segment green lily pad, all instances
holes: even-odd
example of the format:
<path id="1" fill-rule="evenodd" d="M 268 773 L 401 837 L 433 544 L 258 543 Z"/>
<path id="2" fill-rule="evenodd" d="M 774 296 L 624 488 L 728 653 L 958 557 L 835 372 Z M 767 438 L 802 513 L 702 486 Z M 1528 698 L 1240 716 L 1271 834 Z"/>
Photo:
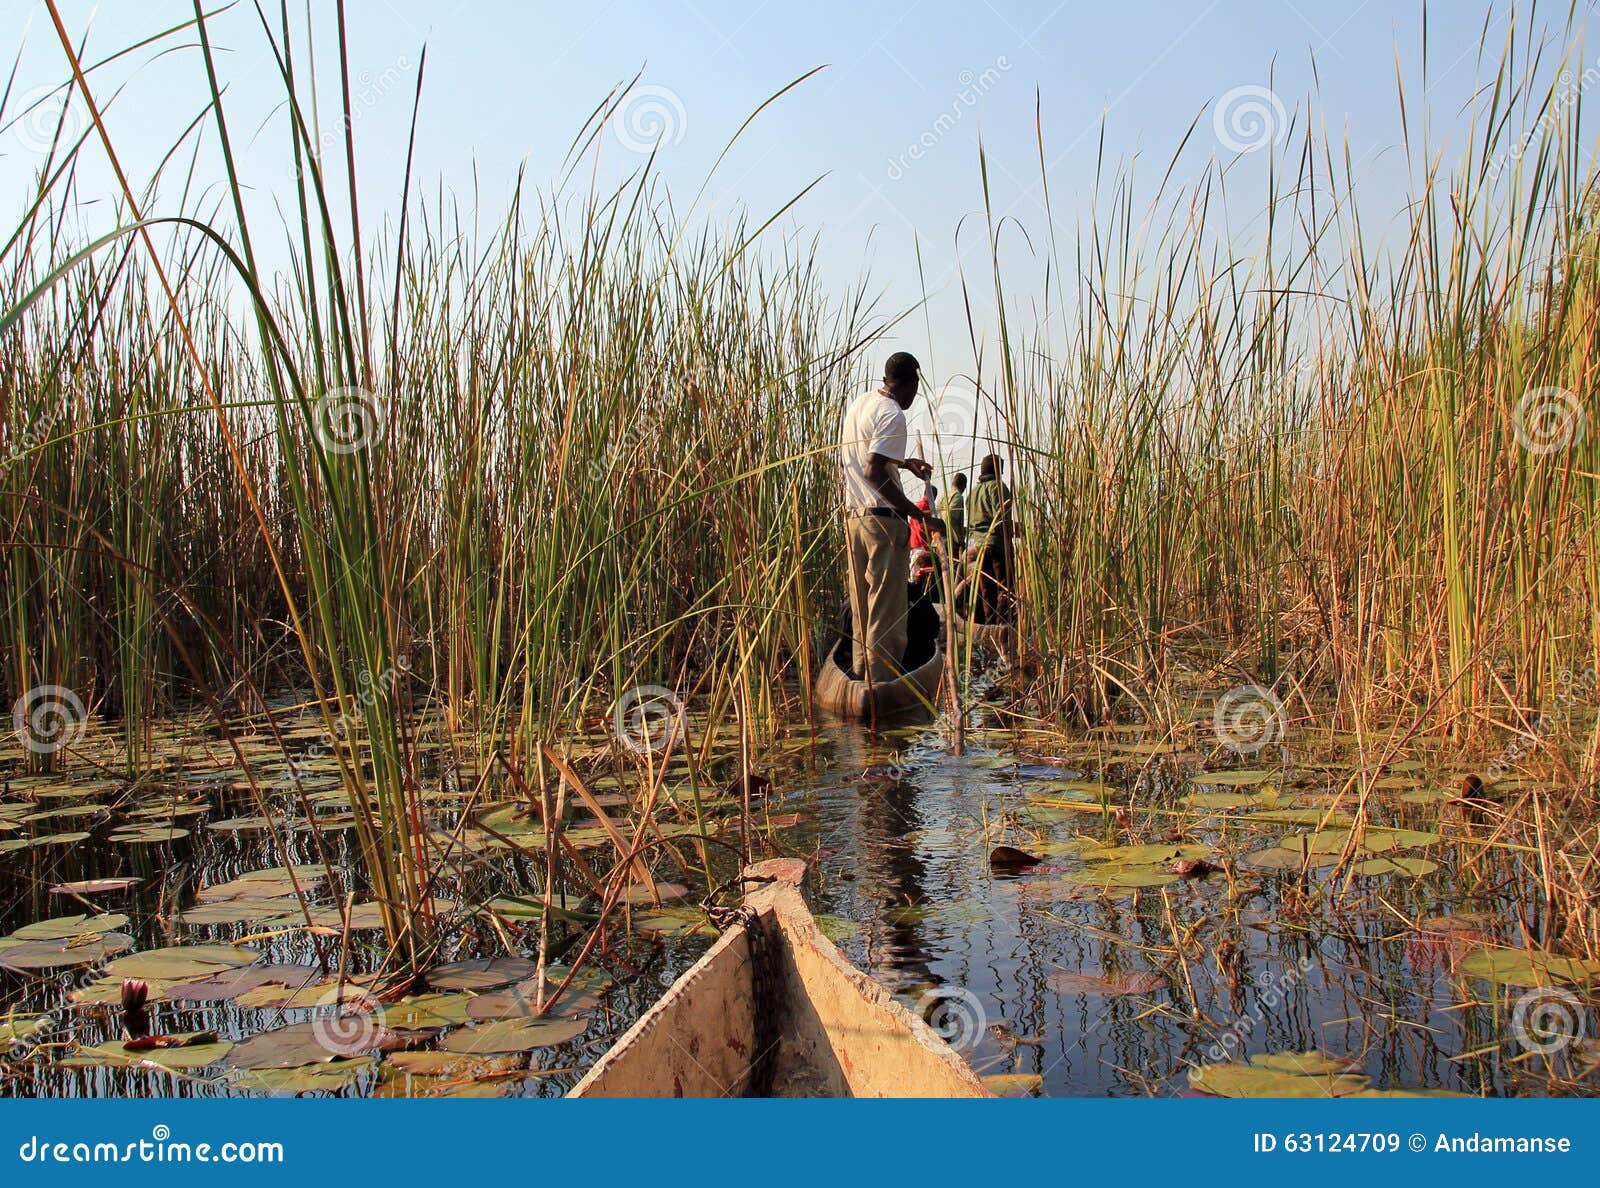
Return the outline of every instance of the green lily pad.
<path id="1" fill-rule="evenodd" d="M 126 934 L 111 932 L 91 935 L 80 939 L 23 941 L 0 948 L 0 967 L 19 972 L 32 972 L 88 966 L 132 949 L 133 939 Z"/>
<path id="2" fill-rule="evenodd" d="M 156 844 L 177 841 L 190 836 L 190 831 L 185 828 L 167 825 L 143 825 L 120 828 L 112 831 L 108 836 L 109 841 L 119 844 Z"/>
<path id="3" fill-rule="evenodd" d="M 355 1084 L 376 1066 L 376 1060 L 368 1055 L 336 1060 L 330 1063 L 289 1068 L 240 1069 L 229 1076 L 228 1083 L 232 1088 L 260 1092 L 296 1094 L 310 1092 L 330 1092 L 342 1090 Z"/>
<path id="4" fill-rule="evenodd" d="M 1232 1098 L 1329 1098 L 1349 1096 L 1366 1089 L 1371 1080 L 1363 1075 L 1345 1073 L 1333 1075 L 1303 1075 L 1255 1065 L 1221 1064 L 1190 1070 L 1189 1081 L 1193 1088 L 1214 1096 Z"/>
<path id="5" fill-rule="evenodd" d="M 1551 986 L 1554 982 L 1583 984 L 1600 979 L 1600 962 L 1560 957 L 1534 950 L 1511 948 L 1488 948 L 1469 955 L 1456 965 L 1456 972 L 1503 985 L 1531 988 Z"/>
<path id="6" fill-rule="evenodd" d="M 1313 807 L 1262 810 L 1251 814 L 1248 819 L 1249 824 L 1300 825 L 1318 826 L 1326 821 L 1328 827 L 1347 826 L 1354 820 L 1349 814 L 1339 811 Z"/>
<path id="7" fill-rule="evenodd" d="M 1245 770 L 1214 771 L 1197 773 L 1191 777 L 1192 782 L 1198 785 L 1204 785 L 1224 787 L 1252 786 L 1264 783 L 1280 773 L 1271 769 L 1251 769 Z"/>
<path id="8" fill-rule="evenodd" d="M 55 1026 L 55 1021 L 49 1016 L 7 1016 L 0 1019 L 0 1045 L 26 1042 L 49 1032 Z"/>
<path id="9" fill-rule="evenodd" d="M 1277 871 L 1299 871 L 1307 865 L 1307 854 L 1280 846 L 1276 846 L 1247 853 L 1242 856 L 1241 863 L 1259 869 Z M 1331 864 L 1332 858 L 1315 855 L 1310 855 L 1310 865 L 1314 866 Z"/>
<path id="10" fill-rule="evenodd" d="M 656 911 L 634 912 L 631 918 L 635 930 L 667 937 L 675 937 L 698 933 L 714 933 L 713 928 L 702 911 L 690 908 L 664 908 Z"/>
<path id="11" fill-rule="evenodd" d="M 476 1026 L 456 1028 L 446 1035 L 441 1046 L 444 1051 L 472 1055 L 526 1051 L 560 1044 L 575 1038 L 586 1030 L 586 1022 L 579 1019 L 546 1017 L 507 1019 Z"/>
<path id="12" fill-rule="evenodd" d="M 1184 803 L 1193 808 L 1213 810 L 1222 810 L 1247 807 L 1257 803 L 1253 793 L 1224 792 L 1197 792 L 1186 796 Z"/>
<path id="13" fill-rule="evenodd" d="M 192 1041 L 181 1046 L 150 1049 L 145 1051 L 129 1051 L 125 1041 L 115 1041 L 83 1049 L 59 1063 L 71 1067 L 89 1067 L 96 1066 L 129 1067 L 150 1063 L 172 1071 L 193 1071 L 216 1063 L 228 1055 L 233 1046 L 230 1042 L 217 1039 L 214 1033 L 189 1033 L 178 1037 Z"/>
<path id="14" fill-rule="evenodd" d="M 1303 1076 L 1335 1076 L 1352 1072 L 1352 1062 L 1348 1060 L 1339 1060 L 1317 1051 L 1300 1052 L 1286 1051 L 1277 1053 L 1255 1055 L 1250 1058 L 1249 1063 L 1256 1067 Z"/>
<path id="15" fill-rule="evenodd" d="M 469 1006 L 487 995 L 474 998 L 458 993 L 430 993 L 404 999 L 397 1003 L 385 1005 L 383 1024 L 386 1029 L 394 1031 L 418 1031 L 457 1025 L 467 1021 Z"/>
<path id="16" fill-rule="evenodd" d="M 76 937 L 101 934 L 119 930 L 129 922 L 126 915 L 115 913 L 107 913 L 96 916 L 80 915 L 58 917 L 35 922 L 16 929 L 10 936 L 17 940 L 69 940 Z"/>
<path id="17" fill-rule="evenodd" d="M 1178 881 L 1179 876 L 1166 867 L 1142 867 L 1113 863 L 1094 866 L 1067 874 L 1067 881 L 1080 886 L 1093 887 L 1130 889 L 1162 886 Z"/>
<path id="18" fill-rule="evenodd" d="M 258 951 L 238 946 L 224 945 L 193 945 L 168 947 L 131 954 L 111 962 L 104 971 L 108 977 L 179 981 L 213 976 L 222 968 L 251 964 L 259 955 Z"/>
<path id="19" fill-rule="evenodd" d="M 277 922 L 301 916 L 299 902 L 292 897 L 258 898 L 242 896 L 213 903 L 198 903 L 179 916 L 179 923 L 193 927 L 244 923 L 259 924 Z"/>
<path id="20" fill-rule="evenodd" d="M 1401 874 L 1414 878 L 1420 878 L 1438 869 L 1438 863 L 1428 859 L 1399 856 L 1375 857 L 1354 865 L 1355 873 L 1366 876 Z"/>

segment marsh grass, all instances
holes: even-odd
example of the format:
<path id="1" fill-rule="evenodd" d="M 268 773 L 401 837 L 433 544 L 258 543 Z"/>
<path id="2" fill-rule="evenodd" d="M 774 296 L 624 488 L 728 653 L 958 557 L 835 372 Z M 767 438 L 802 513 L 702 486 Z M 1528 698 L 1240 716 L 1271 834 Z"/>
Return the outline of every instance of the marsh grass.
<path id="1" fill-rule="evenodd" d="M 716 228 L 668 203 L 647 162 L 613 190 L 583 184 L 626 89 L 612 92 L 575 137 L 564 175 L 546 192 L 519 185 L 499 226 L 481 235 L 450 197 L 416 198 L 407 172 L 398 226 L 373 230 L 357 182 L 347 73 L 328 110 L 317 109 L 286 8 L 261 21 L 284 86 L 278 150 L 296 183 L 284 226 L 267 231 L 249 221 L 206 16 L 198 8 L 177 34 L 197 38 L 211 98 L 156 180 L 193 162 L 199 138 L 221 153 L 231 183 L 219 206 L 183 192 L 178 215 L 156 219 L 124 181 L 115 232 L 93 243 L 74 232 L 78 155 L 116 150 L 99 121 L 58 141 L 42 166 L 33 202 L 1 251 L 7 463 L 0 484 L 8 613 L 0 632 L 8 688 L 61 684 L 124 725 L 127 770 L 151 764 L 150 722 L 199 696 L 228 713 L 263 709 L 260 690 L 309 686 L 328 726 L 357 721 L 356 746 L 337 751 L 369 874 L 403 966 L 425 965 L 435 943 L 425 908 L 433 872 L 409 727 L 421 707 L 440 707 L 481 770 L 493 754 L 536 801 L 577 795 L 555 761 L 578 728 L 609 719 L 635 686 L 660 686 L 697 705 L 709 724 L 634 764 L 649 807 L 667 759 L 684 771 L 697 817 L 716 739 L 733 731 L 741 749 L 800 715 L 839 583 L 831 449 L 838 410 L 893 316 L 858 293 L 829 293 L 811 241 L 776 238 L 771 219 Z M 1006 230 L 981 167 L 993 285 L 964 295 L 997 313 L 999 357 L 975 372 L 1022 503 L 1022 624 L 1038 718 L 1062 724 L 1132 706 L 1147 719 L 1174 715 L 1178 678 L 1273 687 L 1301 720 L 1363 732 L 1379 721 L 1481 742 L 1532 730 L 1538 708 L 1600 657 L 1600 412 L 1594 399 L 1599 285 L 1594 169 L 1581 139 L 1581 108 L 1549 81 L 1551 52 L 1515 24 L 1454 164 L 1408 121 L 1402 142 L 1416 182 L 1401 234 L 1384 244 L 1364 229 L 1350 148 L 1297 123 L 1248 206 L 1264 212 L 1264 234 L 1228 234 L 1244 183 L 1226 159 L 1183 188 L 1170 167 L 1147 198 L 1132 167 L 1102 166 L 1094 215 L 1074 237 L 1035 239 L 1043 277 L 1022 285 L 1000 266 Z M 1587 422 L 1554 450 L 1528 449 L 1529 399 L 1570 399 Z M 618 869 L 632 869 L 651 823 L 647 807 L 615 847 Z M 97 78 L 58 26 L 84 104 Z M 1591 778 L 1600 736 L 1567 747 Z M 290 264 L 268 275 L 260 247 L 271 234 Z"/>
<path id="2" fill-rule="evenodd" d="M 1013 313 L 1000 319 L 1001 358 L 983 388 L 1011 448 L 1028 527 L 1022 557 L 1026 628 L 1047 670 L 1039 689 L 1056 712 L 1104 703 L 1106 691 L 1154 703 L 1183 666 L 1208 667 L 1218 687 L 1258 681 L 1291 702 L 1306 688 L 1335 691 L 1334 721 L 1351 727 L 1398 709 L 1428 730 L 1479 741 L 1528 726 L 1600 656 L 1600 413 L 1595 383 L 1600 337 L 1600 199 L 1582 115 L 1589 76 L 1578 46 L 1541 43 L 1515 21 L 1472 111 L 1465 141 L 1446 151 L 1408 120 L 1401 145 L 1415 181 L 1413 200 L 1386 239 L 1367 227 L 1352 147 L 1301 121 L 1270 149 L 1264 193 L 1237 180 L 1236 160 L 1216 159 L 1191 187 L 1173 182 L 1206 129 L 1194 131 L 1150 192 L 1127 165 L 1096 178 L 1096 215 L 1071 242 L 1038 241 L 1043 281 L 1023 286 L 1000 269 L 1002 225 L 991 212 L 995 308 L 1010 310 L 1013 287 L 1044 299 L 1034 328 Z M 1227 234 L 1240 209 L 1261 232 L 1241 241 Z M 1600 740 L 1573 739 L 1592 778 Z M 1402 79 L 1401 108 L 1417 113 Z"/>

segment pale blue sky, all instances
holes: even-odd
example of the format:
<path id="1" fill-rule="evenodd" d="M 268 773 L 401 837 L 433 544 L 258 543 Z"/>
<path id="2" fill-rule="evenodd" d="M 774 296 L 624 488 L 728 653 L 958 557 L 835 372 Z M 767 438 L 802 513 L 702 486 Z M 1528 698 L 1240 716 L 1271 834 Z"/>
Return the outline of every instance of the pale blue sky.
<path id="1" fill-rule="evenodd" d="M 912 349 L 940 379 L 970 366 L 954 272 L 959 257 L 981 277 L 985 252 L 981 230 L 955 241 L 961 216 L 982 208 L 976 152 L 980 134 L 988 151 L 995 206 L 1037 236 L 1045 230 L 1034 138 L 1035 88 L 1042 99 L 1051 193 L 1067 260 L 1074 226 L 1088 206 L 1103 115 L 1110 159 L 1140 156 L 1152 185 L 1197 113 L 1207 113 L 1179 176 L 1198 175 L 1213 154 L 1226 159 L 1207 106 L 1237 87 L 1268 85 L 1301 121 L 1316 89 L 1315 120 L 1348 140 L 1359 165 L 1365 218 L 1378 226 L 1401 211 L 1406 188 L 1396 89 L 1397 56 L 1414 105 L 1421 96 L 1422 5 L 1417 0 L 1319 4 L 1313 0 L 1209 0 L 1107 3 L 919 2 L 785 4 L 614 0 L 549 3 L 348 0 L 352 63 L 361 113 L 356 130 L 368 227 L 397 202 L 417 60 L 428 48 L 416 176 L 452 189 L 469 206 L 476 188 L 486 225 L 499 217 L 519 167 L 540 185 L 554 174 L 573 133 L 610 87 L 639 71 L 668 122 L 658 170 L 681 205 L 694 193 L 730 134 L 765 97 L 814 66 L 826 69 L 764 113 L 711 181 L 713 211 L 744 205 L 758 224 L 821 174 L 827 176 L 775 230 L 819 231 L 825 273 L 843 286 L 869 271 L 887 313 L 918 302 L 913 240 L 919 235 L 930 283 L 932 340 L 920 312 L 884 347 Z M 204 102 L 200 55 L 190 48 L 152 61 L 148 51 L 96 79 L 102 95 L 127 82 L 111 111 L 111 130 L 136 180 L 142 180 Z M 263 128 L 246 155 L 247 178 L 261 201 L 288 190 L 280 91 L 253 5 L 246 0 L 215 20 L 235 135 Z M 1427 102 L 1436 142 L 1446 142 L 1505 39 L 1510 4 L 1463 0 L 1431 6 Z M 88 30 L 90 61 L 189 16 L 190 5 L 172 0 L 61 0 L 62 14 L 75 37 Z M 65 78 L 64 61 L 44 5 L 36 0 L 0 0 L 1 44 L 23 46 L 17 91 Z M 19 208 L 38 156 L 14 128 L 0 135 L 0 178 L 7 208 Z M 1230 177 L 1230 212 L 1248 235 L 1253 177 L 1265 177 L 1267 151 L 1238 160 Z M 321 78 L 330 79 L 336 53 L 332 0 L 313 0 Z M 619 175 L 639 162 L 621 134 L 607 142 L 601 168 Z M 1539 7 L 1535 24 L 1560 32 L 1566 4 Z M 105 175 L 86 163 L 80 194 L 108 193 Z M 202 183 L 218 184 L 215 158 L 205 158 Z"/>

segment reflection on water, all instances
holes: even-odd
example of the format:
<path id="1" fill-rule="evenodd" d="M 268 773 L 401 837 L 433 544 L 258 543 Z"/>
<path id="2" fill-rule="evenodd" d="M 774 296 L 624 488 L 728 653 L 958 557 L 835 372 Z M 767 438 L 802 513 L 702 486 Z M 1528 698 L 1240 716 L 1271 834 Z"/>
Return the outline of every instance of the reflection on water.
<path id="1" fill-rule="evenodd" d="M 832 776 L 790 798 L 814 815 L 789 843 L 817 859 L 812 897 L 817 911 L 858 921 L 861 931 L 840 944 L 845 954 L 915 1007 L 958 990 L 972 995 L 982 1016 L 953 1037 L 979 1073 L 1037 1075 L 1044 1095 L 1116 1096 L 1187 1092 L 1187 1070 L 1267 1053 L 1320 1052 L 1349 1063 L 1378 1089 L 1428 1089 L 1480 1093 L 1548 1092 L 1510 1035 L 1519 992 L 1461 980 L 1440 945 L 1406 924 L 1431 917 L 1516 919 L 1502 884 L 1484 872 L 1454 875 L 1446 852 L 1438 875 L 1423 879 L 1357 879 L 1341 892 L 1314 893 L 1291 876 L 1243 871 L 1201 880 L 1108 891 L 1067 881 L 1084 863 L 1071 853 L 1074 839 L 1121 844 L 1164 840 L 1161 814 L 1193 789 L 1160 764 L 1140 764 L 1116 773 L 1027 764 L 984 750 L 954 759 L 932 733 L 875 745 L 863 730 L 840 726 L 832 731 Z M 1040 782 L 1080 780 L 1087 776 L 1120 790 L 1138 780 L 1151 814 L 1136 836 L 1099 811 L 1036 809 Z M 1232 823 L 1200 820 L 1184 832 L 1216 854 L 1231 855 L 1263 844 Z M 1038 869 L 1018 875 L 995 873 L 986 860 L 991 845 L 1001 840 L 1055 851 Z M 1565 1091 L 1600 1090 L 1592 1073 Z M 1596 1033 L 1592 1006 L 1576 1025 Z"/>

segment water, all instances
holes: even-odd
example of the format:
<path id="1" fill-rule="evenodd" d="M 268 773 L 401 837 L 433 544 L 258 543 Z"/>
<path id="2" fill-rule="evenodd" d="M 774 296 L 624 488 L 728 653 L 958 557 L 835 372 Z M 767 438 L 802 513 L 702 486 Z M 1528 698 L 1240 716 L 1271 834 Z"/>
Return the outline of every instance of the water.
<path id="1" fill-rule="evenodd" d="M 930 726 L 873 738 L 861 727 L 831 726 L 768 767 L 776 788 L 758 815 L 779 825 L 763 837 L 764 850 L 808 858 L 807 898 L 847 956 L 930 1020 L 982 1075 L 1005 1077 L 1008 1091 L 1055 1096 L 1144 1096 L 1190 1092 L 1190 1072 L 1272 1053 L 1319 1053 L 1369 1078 L 1371 1089 L 1489 1094 L 1595 1093 L 1586 1039 L 1598 1034 L 1592 1001 L 1575 985 L 1501 986 L 1461 973 L 1460 958 L 1491 943 L 1518 945 L 1556 931 L 1529 856 L 1449 817 L 1440 788 L 1456 777 L 1443 756 L 1426 751 L 1373 775 L 1369 819 L 1403 842 L 1440 833 L 1437 841 L 1376 851 L 1433 867 L 1331 878 L 1331 868 L 1261 870 L 1247 858 L 1308 827 L 1297 818 L 1349 808 L 1333 799 L 1351 771 L 1350 742 L 1332 735 L 1246 759 L 1149 743 L 1134 728 L 1045 741 L 981 731 L 960 759 Z M 200 827 L 249 810 L 248 799 L 219 779 L 183 791 L 208 812 L 178 819 L 194 833 L 173 843 L 112 845 L 102 839 L 129 819 L 127 808 L 13 828 L 10 837 L 75 820 L 91 839 L 0 855 L 0 935 L 32 921 L 89 909 L 47 889 L 63 878 L 134 876 L 134 891 L 90 897 L 95 906 L 127 914 L 136 950 L 252 937 L 264 960 L 308 964 L 337 957 L 331 940 L 251 923 L 187 927 L 173 921 L 196 891 L 278 862 L 262 833 Z M 94 980 L 94 967 L 4 978 L 1 1014 L 46 1021 L 0 1065 L 0 1092 L 38 1096 L 141 1094 L 223 1095 L 264 1090 L 225 1072 L 62 1066 L 78 1050 L 119 1037 L 117 1010 L 68 1006 L 66 994 Z M 529 1066 L 451 1081 L 400 1077 L 359 1061 L 317 1091 L 344 1094 L 451 1092 L 553 1095 L 564 1091 L 710 942 L 693 935 L 633 936 L 611 947 L 603 962 L 612 984 L 589 1003 L 576 1038 L 532 1052 Z M 213 1031 L 226 1041 L 317 1016 L 314 1011 L 220 1003 L 156 1005 L 158 1032 Z M 527 868 L 501 852 L 475 856 L 457 886 L 477 899 L 530 893 Z M 447 958 L 503 954 L 494 928 L 466 919 L 452 929 Z M 1010 874 L 991 869 L 989 852 L 1002 841 L 1044 858 L 1038 868 Z M 1530 1049 L 1548 1034 L 1527 1027 L 1551 1003 L 1571 1033 L 1548 1053 Z M 1193 853 L 1228 869 L 1201 879 L 1173 879 L 1172 860 Z M 362 933 L 349 962 L 357 973 L 379 962 L 378 933 Z M 1197 771 L 1249 765 L 1239 784 L 1194 784 Z M 351 869 L 351 831 L 329 832 L 330 857 Z M 313 860 L 308 833 L 290 836 L 295 861 Z M 92 796 L 112 807 L 129 799 L 123 788 Z M 731 859 L 717 851 L 717 878 L 732 873 Z M 425 773 L 449 787 L 442 760 Z M 49 782 L 11 793 L 37 798 Z M 1104 887 L 1102 879 L 1159 885 Z M 531 952 L 531 929 L 513 942 Z"/>

